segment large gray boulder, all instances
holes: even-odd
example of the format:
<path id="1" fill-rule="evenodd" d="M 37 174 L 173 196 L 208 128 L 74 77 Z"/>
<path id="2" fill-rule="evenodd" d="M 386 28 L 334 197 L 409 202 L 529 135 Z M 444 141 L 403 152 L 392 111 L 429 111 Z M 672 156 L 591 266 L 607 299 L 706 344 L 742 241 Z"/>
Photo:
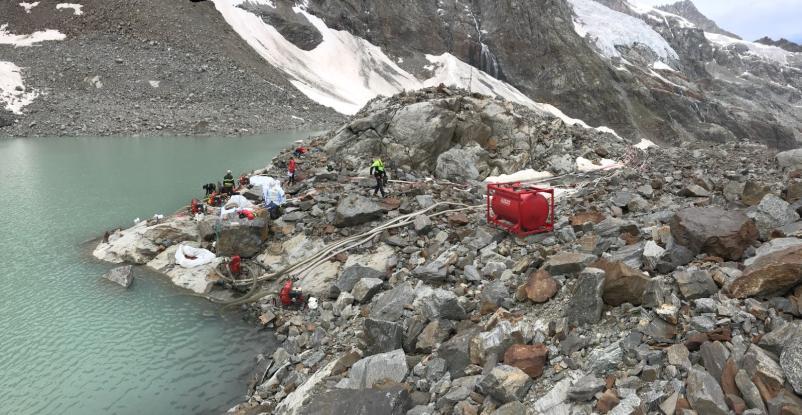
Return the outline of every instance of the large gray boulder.
<path id="1" fill-rule="evenodd" d="M 686 208 L 676 213 L 670 223 L 671 233 L 676 243 L 689 249 L 694 255 L 702 252 L 729 260 L 738 260 L 742 258 L 745 250 L 757 239 L 758 231 L 753 221 L 742 212 L 738 211 L 729 211 L 715 207 L 708 207 L 704 208 Z"/>
<path id="2" fill-rule="evenodd" d="M 480 171 L 478 167 L 483 159 L 487 157 L 487 152 L 478 145 L 474 145 L 463 148 L 456 147 L 444 152 L 438 156 L 435 170 L 435 174 L 438 178 L 455 181 L 472 180 L 480 179 Z"/>
<path id="3" fill-rule="evenodd" d="M 262 244 L 266 241 L 269 235 L 269 231 L 266 220 L 258 218 L 253 220 L 239 219 L 224 221 L 220 224 L 217 243 L 216 247 L 218 256 L 231 256 L 238 255 L 247 258 L 256 256 L 261 253 Z"/>
<path id="4" fill-rule="evenodd" d="M 399 349 L 403 346 L 404 334 L 404 327 L 399 323 L 369 318 L 364 319 L 364 338 L 366 346 L 366 355 L 370 355 L 389 352 L 393 350 Z"/>
<path id="5" fill-rule="evenodd" d="M 793 386 L 794 390 L 797 394 L 802 395 L 802 338 L 797 336 L 791 339 L 783 349 L 780 358 L 780 364 L 789 383 Z"/>
<path id="6" fill-rule="evenodd" d="M 376 389 L 333 389 L 317 395 L 301 408 L 300 415 L 373 415 L 377 414 L 390 415 L 405 415 L 414 404 L 407 389 L 402 385 L 396 385 L 388 388 Z"/>
<path id="7" fill-rule="evenodd" d="M 526 395 L 533 383 L 532 379 L 522 370 L 512 366 L 504 365 L 500 365 L 493 368 L 477 385 L 477 389 L 482 393 L 492 397 L 500 402 L 505 403 L 522 400 Z"/>
<path id="8" fill-rule="evenodd" d="M 335 283 L 330 287 L 329 298 L 336 299 L 341 292 L 350 292 L 358 281 L 363 278 L 376 278 L 381 279 L 384 275 L 379 271 L 375 269 L 357 264 L 348 267 L 343 270 Z"/>
<path id="9" fill-rule="evenodd" d="M 690 270 L 680 271 L 673 274 L 681 293 L 687 300 L 691 300 L 709 297 L 717 292 L 718 288 L 715 282 L 707 271 L 698 269 L 688 269 Z"/>
<path id="10" fill-rule="evenodd" d="M 597 323 L 601 318 L 602 310 L 604 305 L 603 296 L 602 298 L 605 279 L 605 271 L 595 268 L 586 268 L 578 277 L 569 301 L 569 305 L 565 309 L 566 317 L 568 321 L 580 325 Z"/>
<path id="11" fill-rule="evenodd" d="M 802 148 L 795 149 L 781 152 L 776 155 L 777 161 L 780 167 L 784 168 L 793 169 L 798 169 L 802 168 Z"/>
<path id="12" fill-rule="evenodd" d="M 341 199 L 336 208 L 334 225 L 338 227 L 345 227 L 356 226 L 379 219 L 383 213 L 383 207 L 375 201 L 369 198 L 360 195 L 352 194 Z"/>
<path id="13" fill-rule="evenodd" d="M 402 283 L 392 289 L 382 293 L 372 302 L 369 317 L 376 319 L 388 321 L 397 321 L 401 318 L 405 306 L 413 302 L 415 295 L 414 290 L 409 283 Z"/>
<path id="14" fill-rule="evenodd" d="M 109 271 L 102 277 L 120 285 L 126 288 L 130 287 L 133 281 L 132 266 L 130 265 L 125 266 L 117 267 Z"/>
<path id="15" fill-rule="evenodd" d="M 768 239 L 772 231 L 777 228 L 799 220 L 800 216 L 788 202 L 773 194 L 766 194 L 761 200 L 759 204 L 749 209 L 747 215 L 754 220 L 760 233 L 761 239 Z"/>
<path id="16" fill-rule="evenodd" d="M 402 164 L 408 164 L 413 167 L 430 166 L 435 162 L 437 156 L 448 149 L 451 145 L 457 125 L 457 114 L 448 105 L 452 103 L 447 100 L 440 101 L 426 101 L 405 106 L 400 109 L 392 120 L 387 134 L 394 138 L 388 148 L 386 153 L 393 154 L 396 161 Z"/>
<path id="17" fill-rule="evenodd" d="M 703 369 L 695 367 L 690 369 L 687 381 L 687 397 L 693 409 L 700 414 L 723 415 L 727 415 L 729 412 L 722 389 L 714 377 Z"/>
<path id="18" fill-rule="evenodd" d="M 395 382 L 401 382 L 405 379 L 409 369 L 406 361 L 406 357 L 402 349 L 398 349 L 390 352 L 373 355 L 362 359 L 353 364 L 349 372 L 348 377 L 341 380 L 337 385 L 338 388 L 359 389 L 371 388 L 376 384 L 388 381 Z"/>
<path id="19" fill-rule="evenodd" d="M 445 359 L 447 368 L 453 379 L 464 375 L 464 369 L 471 364 L 470 353 L 470 349 L 471 339 L 479 333 L 478 329 L 474 327 L 459 333 L 440 345 L 439 354 Z"/>

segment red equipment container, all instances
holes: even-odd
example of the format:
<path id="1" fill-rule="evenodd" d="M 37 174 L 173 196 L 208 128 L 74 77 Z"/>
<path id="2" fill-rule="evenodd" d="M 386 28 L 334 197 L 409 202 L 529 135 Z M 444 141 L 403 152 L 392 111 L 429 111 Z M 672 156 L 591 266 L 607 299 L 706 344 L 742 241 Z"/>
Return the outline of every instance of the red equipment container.
<path id="1" fill-rule="evenodd" d="M 500 184 L 487 184 L 487 222 L 518 236 L 526 236 L 539 233 L 550 232 L 554 230 L 554 189 L 548 189 L 524 186 L 520 183 L 504 183 Z"/>
<path id="2" fill-rule="evenodd" d="M 232 256 L 229 265 L 229 269 L 233 275 L 238 275 L 241 271 L 241 257 L 239 256 Z"/>

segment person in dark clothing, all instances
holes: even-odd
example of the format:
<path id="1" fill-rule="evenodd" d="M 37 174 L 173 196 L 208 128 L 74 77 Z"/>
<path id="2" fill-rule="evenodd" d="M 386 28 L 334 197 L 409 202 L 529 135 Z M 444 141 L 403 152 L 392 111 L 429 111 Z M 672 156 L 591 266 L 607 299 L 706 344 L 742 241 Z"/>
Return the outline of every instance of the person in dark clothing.
<path id="1" fill-rule="evenodd" d="M 384 189 L 384 185 L 386 181 L 386 174 L 384 165 L 381 159 L 375 158 L 370 168 L 370 174 L 373 175 L 376 180 L 376 185 L 374 189 L 373 195 L 376 196 L 380 192 L 383 198 L 387 196 Z"/>
<path id="2" fill-rule="evenodd" d="M 236 182 L 232 174 L 231 170 L 228 170 L 226 174 L 223 179 L 222 188 L 222 193 L 230 195 L 233 195 Z"/>

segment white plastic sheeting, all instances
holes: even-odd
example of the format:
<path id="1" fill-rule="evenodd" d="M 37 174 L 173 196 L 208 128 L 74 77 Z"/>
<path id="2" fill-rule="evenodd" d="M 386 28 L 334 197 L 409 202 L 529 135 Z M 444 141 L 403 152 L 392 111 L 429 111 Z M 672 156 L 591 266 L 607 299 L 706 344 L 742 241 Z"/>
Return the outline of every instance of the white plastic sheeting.
<path id="1" fill-rule="evenodd" d="M 193 268 L 211 263 L 216 259 L 216 255 L 210 251 L 203 249 L 194 247 L 187 245 L 180 245 L 176 251 L 175 258 L 176 264 L 184 268 Z"/>
<path id="2" fill-rule="evenodd" d="M 250 201 L 243 196 L 239 195 L 235 195 L 231 197 L 221 209 L 220 217 L 223 218 L 232 213 L 235 213 L 243 209 L 251 209 L 255 207 Z"/>
<path id="3" fill-rule="evenodd" d="M 248 179 L 250 184 L 256 186 L 260 186 L 264 189 L 273 185 L 278 181 L 272 177 L 266 176 L 256 176 L 252 176 Z"/>
<path id="4" fill-rule="evenodd" d="M 263 188 L 263 197 L 266 205 L 273 204 L 280 206 L 284 204 L 286 200 L 285 193 L 278 181 L 276 181 L 271 185 Z"/>

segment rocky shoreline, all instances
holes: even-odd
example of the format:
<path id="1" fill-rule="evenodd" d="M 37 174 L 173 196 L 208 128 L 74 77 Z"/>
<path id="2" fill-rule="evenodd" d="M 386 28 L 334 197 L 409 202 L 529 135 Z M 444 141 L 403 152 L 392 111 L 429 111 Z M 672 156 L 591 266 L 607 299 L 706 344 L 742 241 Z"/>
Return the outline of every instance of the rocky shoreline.
<path id="1" fill-rule="evenodd" d="M 256 220 L 232 219 L 220 225 L 214 210 L 201 219 L 183 213 L 116 233 L 96 249 L 95 256 L 109 261 L 145 264 L 168 275 L 177 284 L 245 309 L 258 324 L 275 331 L 281 346 L 271 356 L 258 356 L 247 400 L 228 412 L 238 414 L 648 414 L 789 414 L 802 412 L 802 278 L 802 172 L 802 151 L 780 153 L 754 143 L 686 143 L 678 148 L 635 146 L 612 134 L 568 124 L 507 102 L 444 88 L 433 88 L 375 100 L 343 126 L 306 143 L 312 150 L 299 160 L 302 181 L 285 189 L 288 197 L 283 216 L 273 221 L 257 208 Z M 487 225 L 484 212 L 486 179 L 528 170 L 524 175 L 558 190 L 555 232 L 518 238 Z M 217 262 L 186 270 L 171 260 L 180 244 L 216 249 Z M 315 297 L 319 306 L 295 311 L 276 306 L 278 291 L 289 276 L 303 293 Z M 376 154 L 384 156 L 390 176 L 389 198 L 372 198 L 366 167 Z M 350 250 L 332 251 L 313 268 L 286 275 L 281 272 L 338 241 L 369 235 Z M 218 264 L 235 251 L 243 255 L 251 272 L 241 279 L 228 280 Z M 258 173 L 283 178 L 289 148 Z M 262 192 L 251 188 L 242 195 L 258 203 Z"/>

